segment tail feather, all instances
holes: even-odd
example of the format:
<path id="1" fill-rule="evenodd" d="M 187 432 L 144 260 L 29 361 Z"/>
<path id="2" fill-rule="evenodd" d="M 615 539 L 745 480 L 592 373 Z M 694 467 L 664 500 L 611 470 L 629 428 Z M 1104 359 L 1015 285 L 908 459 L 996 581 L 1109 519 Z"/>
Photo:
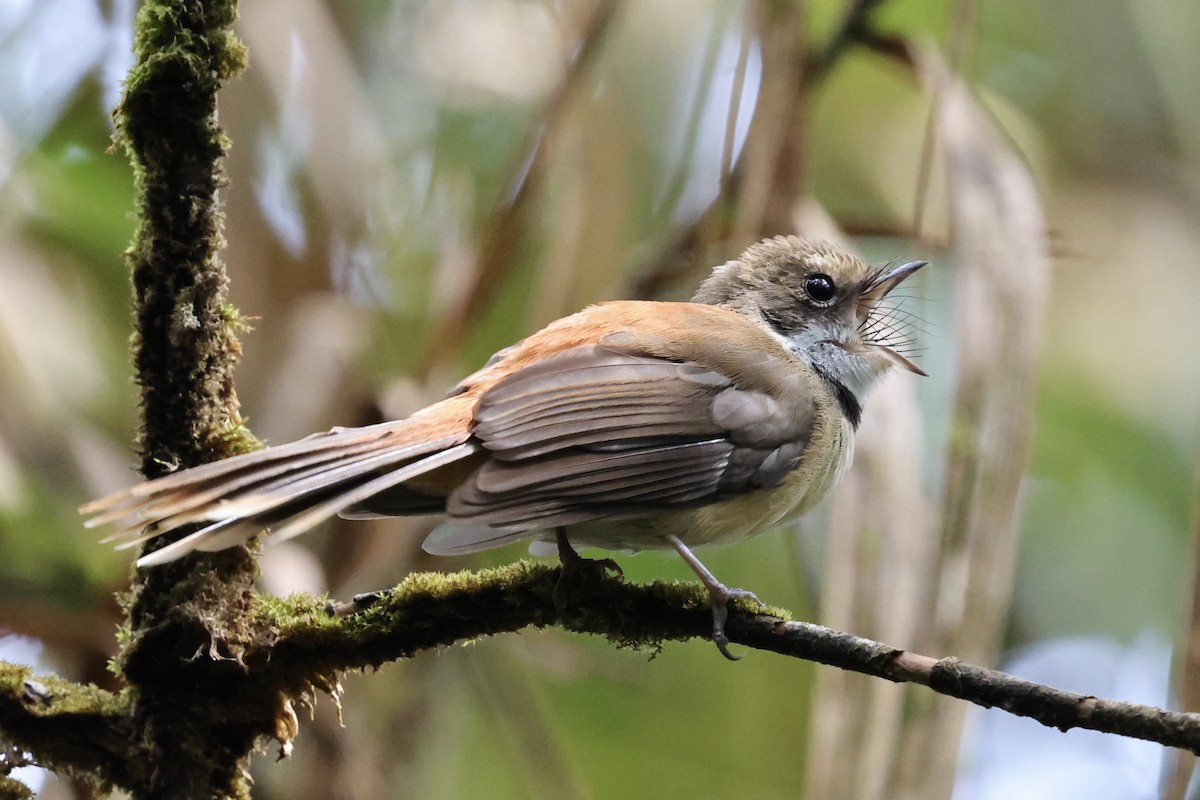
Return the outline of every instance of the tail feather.
<path id="1" fill-rule="evenodd" d="M 447 520 L 434 529 L 423 542 L 422 549 L 431 555 L 462 555 L 486 550 L 539 535 L 541 530 L 524 530 L 516 531 L 490 527 L 482 524 L 464 523 L 453 520 Z"/>
<path id="2" fill-rule="evenodd" d="M 241 519 L 235 518 L 215 523 L 194 532 L 177 541 L 158 549 L 138 559 L 137 566 L 141 568 L 161 565 L 177 559 L 194 551 L 213 552 L 243 543 L 262 532 L 269 523 L 269 519 L 262 517 L 251 519 Z M 123 549 L 126 545 L 120 545 L 117 549 Z"/>
<path id="3" fill-rule="evenodd" d="M 296 495 L 260 514 L 228 517 L 140 558 L 137 563 L 139 567 L 156 566 L 178 558 L 194 550 L 215 551 L 241 544 L 264 530 L 270 534 L 273 541 L 281 541 L 297 536 L 338 512 L 373 495 L 437 468 L 469 456 L 478 450 L 477 445 L 467 442 L 437 452 L 362 483 L 356 483 L 314 506 L 304 502 L 305 495 Z"/>
<path id="4" fill-rule="evenodd" d="M 185 487 L 193 487 L 199 483 L 270 462 L 281 462 L 309 454 L 317 454 L 358 444 L 378 445 L 379 440 L 389 438 L 411 426 L 409 419 L 356 428 L 336 427 L 326 432 L 315 434 L 294 442 L 265 448 L 254 452 L 182 470 L 126 489 L 80 506 L 79 512 L 90 517 L 117 508 L 139 506 L 145 499 Z"/>
<path id="5" fill-rule="evenodd" d="M 220 476 L 199 479 L 193 484 L 141 498 L 132 498 L 109 511 L 87 520 L 84 525 L 90 528 L 119 521 L 127 517 L 124 530 L 137 530 L 148 522 L 169 530 L 188 523 L 210 518 L 206 516 L 223 500 L 252 490 L 256 492 L 326 470 L 335 465 L 354 462 L 365 452 L 371 452 L 378 445 L 360 444 L 349 448 L 340 448 L 295 459 L 281 461 L 256 468 L 252 465 Z M 109 541 L 122 536 L 119 532 L 102 540 Z"/>
<path id="6" fill-rule="evenodd" d="M 164 518 L 159 524 L 174 528 L 187 523 L 201 521 L 218 521 L 238 517 L 251 517 L 277 507 L 285 503 L 371 472 L 410 460 L 427 452 L 454 444 L 454 439 L 449 438 L 367 454 L 357 451 L 349 456 L 325 462 L 257 484 L 237 494 L 228 491 L 222 492 L 218 499 L 202 507 Z"/>
<path id="7" fill-rule="evenodd" d="M 475 453 L 477 448 L 465 432 L 428 439 L 428 428 L 414 419 L 354 429 L 341 429 L 171 474 L 130 488 L 82 506 L 81 513 L 93 515 L 87 527 L 116 523 L 122 527 L 103 541 L 119 541 L 118 549 L 136 546 L 165 533 L 193 523 L 210 523 L 201 529 L 138 560 L 139 567 L 161 564 L 195 550 L 217 550 L 234 546 L 267 529 L 280 539 L 297 535 L 333 515 L 376 494 Z"/>
<path id="8" fill-rule="evenodd" d="M 444 450 L 354 487 L 318 505 L 305 510 L 271 531 L 275 540 L 284 540 L 299 535 L 321 521 L 380 492 L 437 468 L 468 457 L 479 450 L 478 445 L 468 442 Z"/>

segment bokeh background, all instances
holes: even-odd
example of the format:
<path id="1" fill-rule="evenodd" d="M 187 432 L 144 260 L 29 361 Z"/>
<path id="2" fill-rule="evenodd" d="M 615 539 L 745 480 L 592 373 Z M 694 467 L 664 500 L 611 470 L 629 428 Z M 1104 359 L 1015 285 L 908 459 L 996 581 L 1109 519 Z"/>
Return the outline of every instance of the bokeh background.
<path id="1" fill-rule="evenodd" d="M 222 93 L 219 119 L 233 142 L 223 198 L 232 301 L 253 319 L 237 381 L 251 429 L 271 442 L 405 414 L 435 398 L 499 347 L 591 301 L 640 295 L 680 300 L 705 272 L 761 233 L 789 230 L 844 238 L 872 259 L 930 258 L 897 308 L 931 377 L 895 376 L 868 405 L 857 472 L 838 495 L 795 528 L 701 555 L 716 574 L 804 617 L 937 656 L 960 655 L 1068 689 L 1161 705 L 1196 696 L 1186 664 L 1171 665 L 1191 616 L 1200 329 L 1200 7 L 1168 0 L 786 2 L 548 0 L 261 0 L 245 3 L 237 29 L 250 51 L 250 68 Z M 341 710 L 319 697 L 290 760 L 255 759 L 256 797 L 384 798 L 389 797 L 1120 798 L 1183 797 L 1191 760 L 1178 769 L 1161 747 L 1039 725 L 800 662 L 755 652 L 731 666 L 707 643 L 672 644 L 653 657 L 555 629 L 474 642 L 345 679 Z M 104 685 L 131 557 L 98 544 L 73 511 L 80 502 L 135 481 L 136 394 L 128 363 L 130 287 L 121 254 L 133 232 L 131 168 L 112 140 L 111 113 L 130 62 L 134 0 L 5 0 L 0 15 L 0 657 Z M 472 559 L 430 559 L 418 549 L 431 520 L 337 523 L 263 554 L 264 590 L 350 593 L 392 585 L 413 569 L 462 569 L 524 557 L 519 545 Z M 630 580 L 691 577 L 678 559 L 655 554 L 620 558 Z M 869 11 L 870 47 L 843 37 L 847 16 Z M 49 798 L 81 794 L 71 783 L 27 772 Z M 954 499 L 985 511 L 964 523 Z"/>

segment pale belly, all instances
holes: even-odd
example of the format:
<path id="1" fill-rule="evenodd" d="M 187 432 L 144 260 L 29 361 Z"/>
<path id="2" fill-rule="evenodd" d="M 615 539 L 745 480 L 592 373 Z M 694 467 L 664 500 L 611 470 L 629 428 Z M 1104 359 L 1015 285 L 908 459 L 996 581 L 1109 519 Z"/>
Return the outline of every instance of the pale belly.
<path id="1" fill-rule="evenodd" d="M 805 460 L 776 487 L 735 495 L 707 505 L 662 512 L 648 517 L 616 521 L 602 520 L 574 525 L 567 528 L 568 539 L 576 546 L 632 551 L 671 548 L 666 536 L 673 534 L 690 546 L 733 543 L 761 533 L 808 511 L 835 485 L 850 465 L 853 454 L 853 430 L 843 422 L 833 433 L 832 447 L 824 448 L 825 457 Z M 552 534 L 537 537 L 545 541 L 552 541 Z"/>

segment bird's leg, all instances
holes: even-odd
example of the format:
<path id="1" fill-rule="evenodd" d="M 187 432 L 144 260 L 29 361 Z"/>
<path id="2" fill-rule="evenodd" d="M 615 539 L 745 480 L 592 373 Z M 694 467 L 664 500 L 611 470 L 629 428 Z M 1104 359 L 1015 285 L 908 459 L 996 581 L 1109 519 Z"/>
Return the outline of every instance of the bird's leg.
<path id="1" fill-rule="evenodd" d="M 560 574 L 552 595 L 553 602 L 559 618 L 565 624 L 566 617 L 565 613 L 567 590 L 572 578 L 578 570 L 582 559 L 569 543 L 564 527 L 557 527 L 556 532 L 556 541 L 561 565 Z"/>
<path id="2" fill-rule="evenodd" d="M 740 656 L 733 655 L 728 648 L 729 642 L 724 629 L 728 614 L 728 601 L 738 599 L 747 599 L 762 604 L 755 594 L 747 590 L 728 588 L 715 577 L 680 539 L 674 535 L 668 535 L 667 539 L 698 577 L 709 592 L 713 618 L 713 641 L 724 656 L 730 660 L 739 660 Z"/>
<path id="3" fill-rule="evenodd" d="M 618 564 L 611 559 L 586 559 L 579 556 L 567 539 L 565 528 L 560 526 L 555 529 L 557 547 L 562 567 L 552 597 L 559 618 L 565 622 L 565 609 L 570 586 L 582 571 L 597 571 L 602 575 L 608 571 L 623 578 L 623 572 Z"/>

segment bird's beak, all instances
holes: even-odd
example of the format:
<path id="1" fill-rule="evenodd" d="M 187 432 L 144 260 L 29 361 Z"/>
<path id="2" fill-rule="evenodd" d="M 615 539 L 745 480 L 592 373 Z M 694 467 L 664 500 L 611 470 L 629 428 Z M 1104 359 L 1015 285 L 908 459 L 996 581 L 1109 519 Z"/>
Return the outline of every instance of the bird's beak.
<path id="1" fill-rule="evenodd" d="M 928 261 L 913 261 L 898 266 L 882 273 L 871 281 L 862 291 L 861 300 L 874 304 L 881 300 L 897 286 L 911 275 L 923 267 L 928 266 Z"/>
<path id="2" fill-rule="evenodd" d="M 876 305 L 904 280 L 923 267 L 928 265 L 928 261 L 912 261 L 883 272 L 868 283 L 861 292 L 858 304 L 858 312 L 860 323 L 865 322 Z M 867 342 L 860 343 L 857 347 L 861 353 L 871 352 L 885 358 L 896 366 L 919 375 L 926 376 L 926 372 L 884 342 Z"/>

